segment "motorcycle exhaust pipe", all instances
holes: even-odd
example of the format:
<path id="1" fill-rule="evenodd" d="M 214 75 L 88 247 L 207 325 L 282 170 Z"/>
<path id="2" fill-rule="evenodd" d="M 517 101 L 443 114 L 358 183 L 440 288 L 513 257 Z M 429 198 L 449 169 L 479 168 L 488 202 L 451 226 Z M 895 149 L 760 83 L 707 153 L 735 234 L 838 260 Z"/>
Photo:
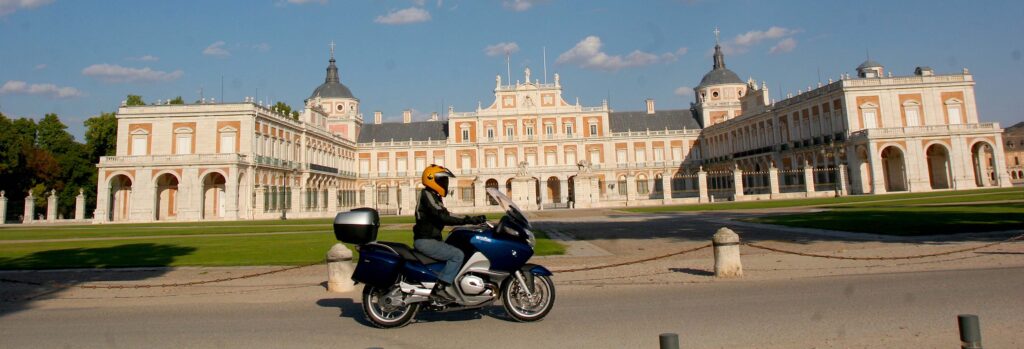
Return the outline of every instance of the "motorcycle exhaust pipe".
<path id="1" fill-rule="evenodd" d="M 431 295 L 432 290 L 427 288 L 420 287 L 402 282 L 400 284 L 400 288 L 403 293 L 426 297 Z"/>

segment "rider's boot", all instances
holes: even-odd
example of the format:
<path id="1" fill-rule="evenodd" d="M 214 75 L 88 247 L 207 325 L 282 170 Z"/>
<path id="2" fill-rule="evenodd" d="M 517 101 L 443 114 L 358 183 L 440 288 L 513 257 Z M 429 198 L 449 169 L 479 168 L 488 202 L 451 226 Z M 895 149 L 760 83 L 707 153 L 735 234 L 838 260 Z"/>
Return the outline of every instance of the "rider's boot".
<path id="1" fill-rule="evenodd" d="M 455 301 L 455 297 L 452 293 L 453 289 L 452 290 L 453 286 L 444 281 L 439 280 L 434 286 L 432 291 L 432 295 L 446 303 L 450 303 Z"/>

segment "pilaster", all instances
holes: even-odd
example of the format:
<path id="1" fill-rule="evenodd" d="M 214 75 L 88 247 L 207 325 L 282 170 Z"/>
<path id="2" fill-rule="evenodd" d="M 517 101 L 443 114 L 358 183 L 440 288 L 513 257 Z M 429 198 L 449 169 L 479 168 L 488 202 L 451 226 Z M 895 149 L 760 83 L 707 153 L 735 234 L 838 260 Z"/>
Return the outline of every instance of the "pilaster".
<path id="1" fill-rule="evenodd" d="M 74 219 L 77 220 L 84 220 L 85 212 L 85 199 L 84 190 L 80 189 L 79 195 L 76 198 L 75 210 L 75 214 Z M 0 222 L 2 222 L 2 219 L 0 219 Z"/>
<path id="2" fill-rule="evenodd" d="M 776 196 L 780 193 L 780 189 L 778 173 L 778 169 L 773 165 L 768 170 L 769 175 L 769 179 L 770 193 L 772 197 Z"/>
<path id="3" fill-rule="evenodd" d="M 734 200 L 738 200 L 742 198 L 744 194 L 743 171 L 737 166 L 733 170 L 734 194 Z"/>
<path id="4" fill-rule="evenodd" d="M 805 186 L 805 190 L 807 194 L 811 194 L 815 192 L 815 187 L 813 169 L 809 163 L 805 162 L 803 167 Z"/>
<path id="5" fill-rule="evenodd" d="M 699 203 L 705 203 L 709 202 L 708 188 L 707 177 L 707 172 L 700 168 L 697 174 L 698 175 L 698 179 Z"/>
<path id="6" fill-rule="evenodd" d="M 28 224 L 26 223 L 30 223 L 34 220 L 35 208 L 34 201 L 35 197 L 32 194 L 30 190 L 25 198 L 23 216 L 23 223 Z"/>

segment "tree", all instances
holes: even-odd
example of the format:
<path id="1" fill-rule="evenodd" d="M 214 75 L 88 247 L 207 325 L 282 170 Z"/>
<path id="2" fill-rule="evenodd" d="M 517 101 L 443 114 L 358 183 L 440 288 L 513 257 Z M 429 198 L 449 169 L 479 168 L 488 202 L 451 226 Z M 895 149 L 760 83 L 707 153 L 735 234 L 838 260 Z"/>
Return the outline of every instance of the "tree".
<path id="1" fill-rule="evenodd" d="M 146 105 L 141 96 L 139 95 L 131 95 L 130 93 L 127 97 L 126 101 L 126 105 L 129 106 L 141 106 Z"/>
<path id="2" fill-rule="evenodd" d="M 41 149 L 46 150 L 54 154 L 63 154 L 69 151 L 76 143 L 72 135 L 66 131 L 67 126 L 62 123 L 56 114 L 50 113 L 45 115 L 38 125 L 37 144 Z"/>
<path id="3" fill-rule="evenodd" d="M 102 114 L 88 119 L 83 123 L 87 128 L 85 135 L 86 145 L 89 156 L 89 160 L 94 163 L 98 163 L 100 157 L 114 155 L 116 151 L 117 121 L 115 113 L 100 113 Z"/>
<path id="4" fill-rule="evenodd" d="M 185 104 L 183 99 L 181 96 L 177 96 L 177 97 L 169 101 L 169 104 L 174 105 L 181 105 Z"/>
<path id="5" fill-rule="evenodd" d="M 299 111 L 293 111 L 291 107 L 285 103 L 279 101 L 275 103 L 272 109 L 276 110 L 283 115 L 288 116 L 297 121 L 299 116 Z"/>

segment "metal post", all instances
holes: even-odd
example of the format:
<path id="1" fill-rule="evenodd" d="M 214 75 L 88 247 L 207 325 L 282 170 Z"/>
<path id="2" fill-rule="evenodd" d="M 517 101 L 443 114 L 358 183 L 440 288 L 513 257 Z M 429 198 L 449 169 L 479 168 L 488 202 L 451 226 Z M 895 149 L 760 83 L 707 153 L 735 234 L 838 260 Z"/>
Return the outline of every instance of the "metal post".
<path id="1" fill-rule="evenodd" d="M 982 349 L 981 336 L 978 315 L 960 314 L 958 317 L 958 322 L 962 349 Z"/>
<path id="2" fill-rule="evenodd" d="M 679 349 L 679 341 L 678 334 L 674 333 L 664 333 L 659 335 L 659 339 L 660 349 Z"/>

